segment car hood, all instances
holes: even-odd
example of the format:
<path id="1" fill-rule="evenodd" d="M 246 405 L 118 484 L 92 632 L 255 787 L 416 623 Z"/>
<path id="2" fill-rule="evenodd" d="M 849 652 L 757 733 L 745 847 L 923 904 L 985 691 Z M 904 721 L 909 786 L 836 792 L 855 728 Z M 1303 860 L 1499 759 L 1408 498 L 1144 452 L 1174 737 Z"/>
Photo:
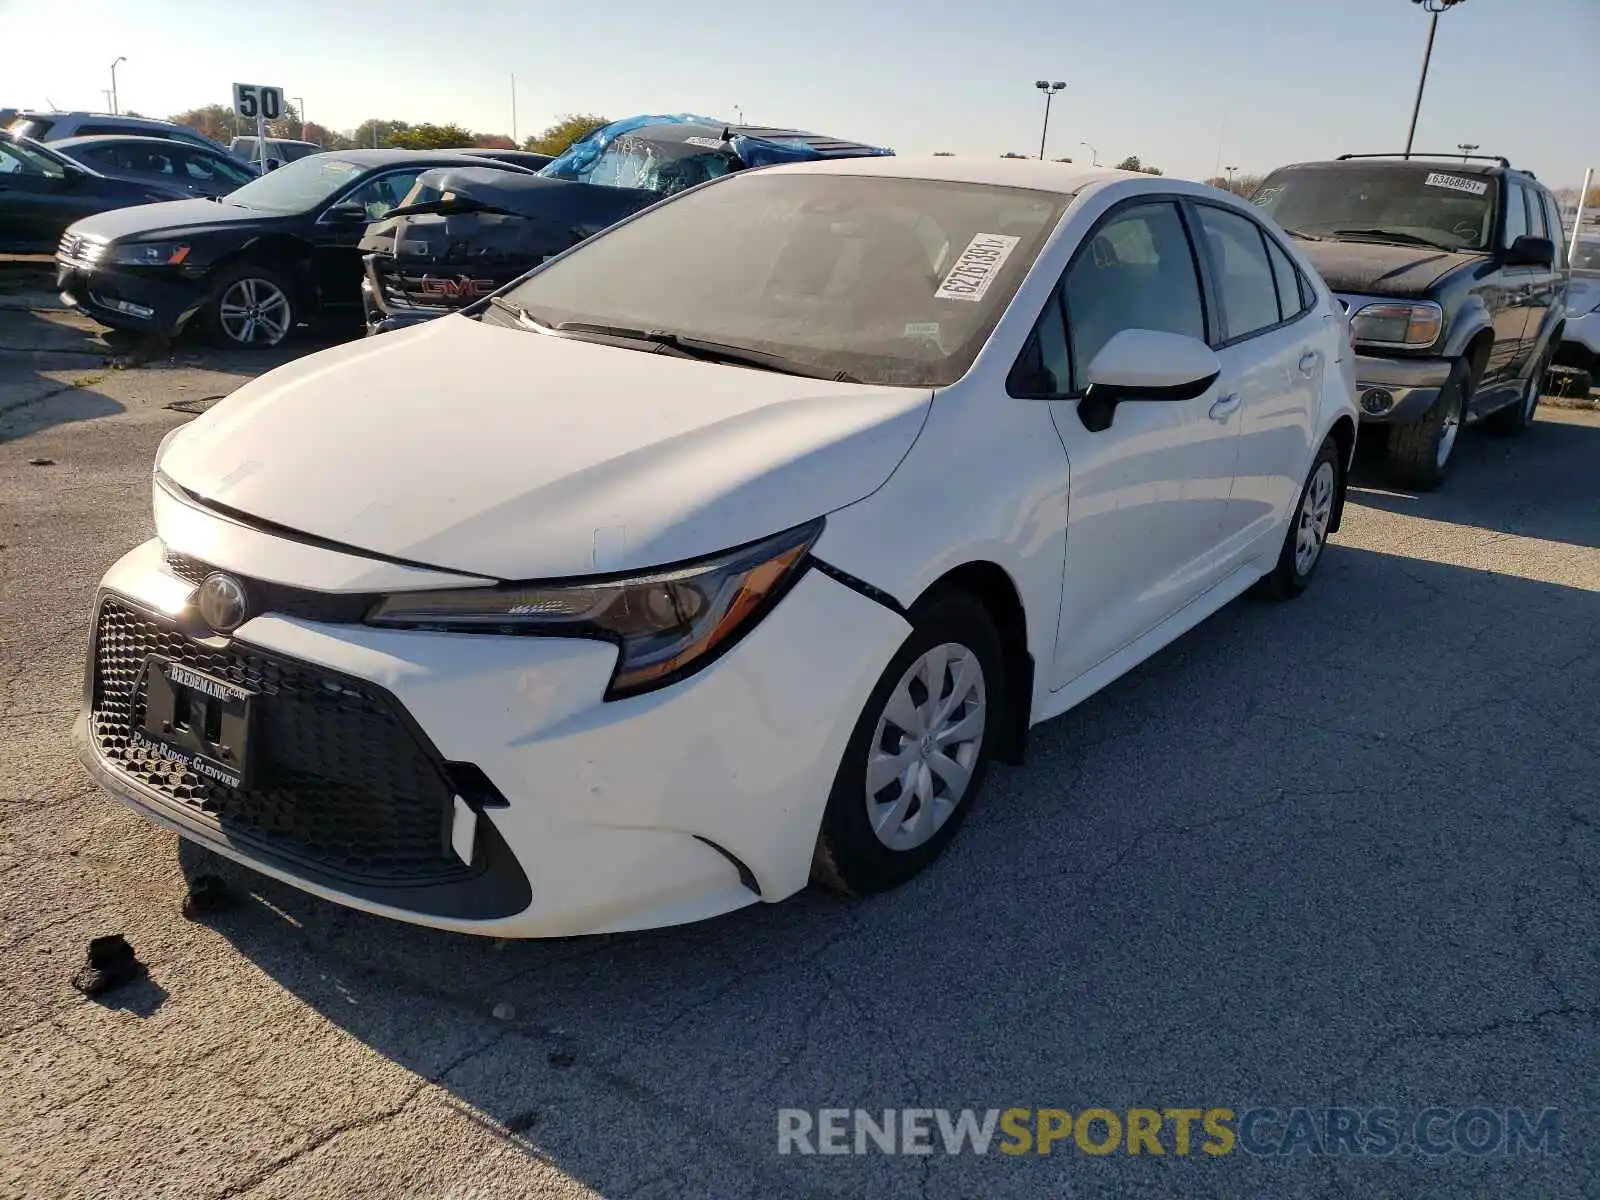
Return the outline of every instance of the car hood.
<path id="1" fill-rule="evenodd" d="M 548 578 L 640 569 L 695 558 L 767 536 L 855 502 L 877 489 L 903 459 L 921 429 L 932 394 L 929 390 L 852 385 L 709 363 L 481 324 L 471 318 L 452 316 L 308 356 L 243 386 L 168 442 L 159 470 L 192 495 L 262 521 L 358 549 L 496 579 Z"/>
<path id="2" fill-rule="evenodd" d="M 1486 259 L 1484 254 L 1465 252 L 1448 252 L 1427 248 L 1363 242 L 1296 239 L 1296 245 L 1318 270 L 1333 291 L 1375 296 L 1422 297 L 1445 275 Z"/>
<path id="3" fill-rule="evenodd" d="M 219 229 L 244 226 L 280 218 L 284 215 L 200 198 L 145 204 L 110 211 L 83 218 L 72 227 L 77 234 L 110 240 L 157 234 L 181 236 Z"/>

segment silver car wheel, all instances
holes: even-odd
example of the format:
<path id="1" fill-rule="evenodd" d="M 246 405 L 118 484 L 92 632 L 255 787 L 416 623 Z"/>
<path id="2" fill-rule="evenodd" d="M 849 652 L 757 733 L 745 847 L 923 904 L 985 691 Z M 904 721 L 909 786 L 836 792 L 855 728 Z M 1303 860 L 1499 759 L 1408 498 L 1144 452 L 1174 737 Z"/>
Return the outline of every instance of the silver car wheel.
<path id="1" fill-rule="evenodd" d="M 1459 399 L 1445 415 L 1439 434 L 1436 455 L 1436 467 L 1443 468 L 1450 458 L 1461 426 L 1466 400 L 1464 390 Z"/>
<path id="2" fill-rule="evenodd" d="M 1334 464 L 1324 461 L 1319 463 L 1306 489 L 1298 516 L 1295 555 L 1296 572 L 1302 576 L 1309 574 L 1318 559 L 1325 543 L 1332 512 L 1336 478 Z"/>
<path id="3" fill-rule="evenodd" d="M 893 851 L 907 851 L 925 843 L 946 823 L 965 797 L 981 750 L 987 718 L 985 679 L 982 666 L 975 652 L 957 643 L 942 643 L 913 661 L 892 691 L 869 746 L 865 782 L 865 799 L 869 822 L 879 842 Z"/>
<path id="4" fill-rule="evenodd" d="M 224 293 L 219 303 L 219 318 L 222 329 L 231 340 L 243 346 L 256 345 L 273 346 L 279 343 L 289 331 L 291 320 L 291 308 L 287 297 L 276 285 L 265 279 L 248 277 L 235 281 Z"/>

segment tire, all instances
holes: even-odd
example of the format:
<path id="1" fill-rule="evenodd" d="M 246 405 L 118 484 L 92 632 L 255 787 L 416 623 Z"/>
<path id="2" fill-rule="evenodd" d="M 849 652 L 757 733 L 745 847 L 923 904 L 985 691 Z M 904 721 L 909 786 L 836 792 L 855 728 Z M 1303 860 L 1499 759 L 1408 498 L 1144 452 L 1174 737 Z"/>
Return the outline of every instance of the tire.
<path id="1" fill-rule="evenodd" d="M 890 662 L 870 695 L 848 743 L 825 810 L 813 863 L 813 881 L 846 894 L 871 894 L 900 886 L 928 866 L 954 837 L 979 794 L 1006 718 L 1007 696 L 1001 641 L 987 609 L 964 592 L 948 591 L 919 602 L 910 615 L 914 629 Z M 934 729 L 898 727 L 890 712 L 895 709 L 907 723 L 924 721 L 936 700 L 941 708 L 956 703 L 949 716 L 934 719 Z M 882 755 L 878 792 L 869 795 L 869 760 Z M 956 753 L 943 752 L 939 730 L 960 729 L 961 738 L 941 740 Z M 937 671 L 941 694 L 925 684 L 928 670 Z M 952 796 L 952 782 L 965 773 L 965 783 Z"/>
<path id="2" fill-rule="evenodd" d="M 1543 390 L 1545 377 L 1549 369 L 1552 353 L 1547 349 L 1536 362 L 1532 373 L 1523 394 L 1517 401 L 1498 410 L 1488 416 L 1483 423 L 1486 430 L 1494 435 L 1504 437 L 1517 437 L 1523 435 L 1532 424 Z"/>
<path id="3" fill-rule="evenodd" d="M 1473 381 L 1466 363 L 1457 360 L 1447 382 L 1427 414 L 1414 424 L 1390 426 L 1385 449 L 1388 473 L 1393 481 L 1420 491 L 1432 491 L 1443 484 L 1455 459 Z"/>
<path id="4" fill-rule="evenodd" d="M 281 344 L 293 330 L 297 319 L 291 286 L 276 271 L 256 263 L 242 262 L 224 270 L 216 278 L 201 313 L 201 321 L 208 340 L 214 345 L 227 349 L 263 349 Z"/>
<path id="5" fill-rule="evenodd" d="M 1257 586 L 1257 593 L 1278 601 L 1290 600 L 1304 593 L 1310 587 L 1326 546 L 1331 519 L 1343 484 L 1338 445 L 1330 435 L 1321 446 L 1307 476 L 1275 567 Z"/>

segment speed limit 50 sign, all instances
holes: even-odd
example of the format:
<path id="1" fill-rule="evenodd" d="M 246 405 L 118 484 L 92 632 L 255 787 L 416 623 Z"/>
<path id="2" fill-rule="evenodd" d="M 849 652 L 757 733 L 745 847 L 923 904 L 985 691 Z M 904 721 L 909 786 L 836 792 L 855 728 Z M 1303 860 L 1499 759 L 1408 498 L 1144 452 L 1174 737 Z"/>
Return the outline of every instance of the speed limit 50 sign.
<path id="1" fill-rule="evenodd" d="M 284 113 L 282 88 L 277 87 L 239 83 L 233 83 L 234 110 L 239 116 L 249 119 L 278 120 Z"/>

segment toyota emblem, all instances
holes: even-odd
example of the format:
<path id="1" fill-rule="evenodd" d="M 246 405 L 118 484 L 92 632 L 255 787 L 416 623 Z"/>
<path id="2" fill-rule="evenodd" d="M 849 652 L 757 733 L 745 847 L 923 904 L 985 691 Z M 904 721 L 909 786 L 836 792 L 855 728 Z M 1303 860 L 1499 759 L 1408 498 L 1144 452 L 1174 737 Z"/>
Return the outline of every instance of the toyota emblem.
<path id="1" fill-rule="evenodd" d="M 228 574 L 212 573 L 205 578 L 199 587 L 197 601 L 201 617 L 211 629 L 220 634 L 229 634 L 243 623 L 248 614 L 248 597 L 241 582 Z"/>

